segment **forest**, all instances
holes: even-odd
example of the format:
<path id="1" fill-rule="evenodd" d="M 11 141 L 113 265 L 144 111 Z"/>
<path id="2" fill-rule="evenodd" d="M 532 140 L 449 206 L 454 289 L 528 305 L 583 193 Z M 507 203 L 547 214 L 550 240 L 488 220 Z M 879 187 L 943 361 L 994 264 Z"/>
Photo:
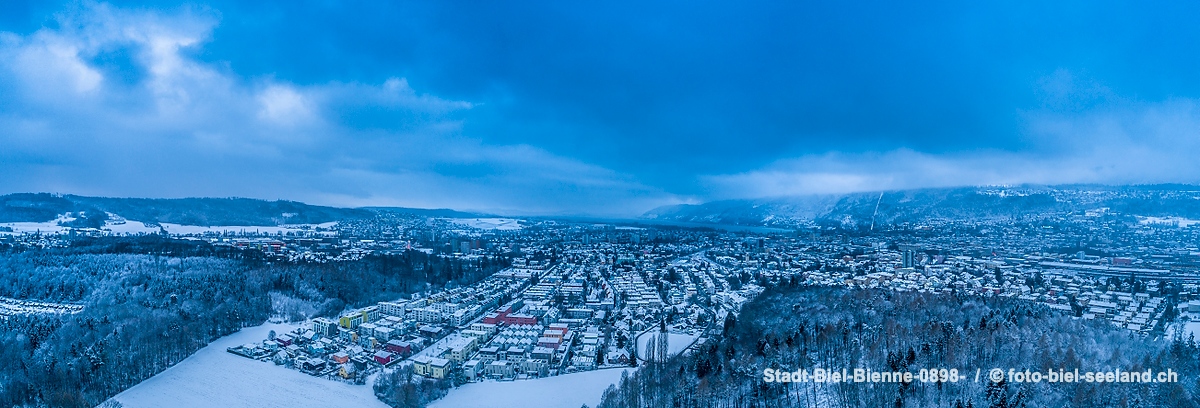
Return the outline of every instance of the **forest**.
<path id="1" fill-rule="evenodd" d="M 54 220 L 63 214 L 74 214 L 80 218 L 66 225 L 82 228 L 102 228 L 110 213 L 126 219 L 144 222 L 148 224 L 171 223 L 206 226 L 221 225 L 271 226 L 285 224 L 300 224 L 371 218 L 377 213 L 372 210 L 328 207 L 311 205 L 292 201 L 271 201 L 241 198 L 201 198 L 155 199 L 95 197 L 41 193 L 17 193 L 0 196 L 0 222 L 42 222 Z"/>
<path id="2" fill-rule="evenodd" d="M 272 316 L 294 319 L 333 315 L 349 307 L 356 307 L 446 285 L 468 284 L 487 276 L 508 263 L 506 259 L 490 259 L 474 265 L 463 265 L 454 258 L 409 251 L 399 255 L 373 256 L 357 261 L 318 264 L 268 262 L 251 251 L 223 252 L 206 244 L 161 238 L 107 238 L 78 240 L 69 248 L 0 252 L 0 296 L 18 299 L 83 304 L 83 312 L 61 315 L 18 315 L 0 318 L 0 406 L 91 407 L 177 363 L 216 338 L 233 333 L 243 327 L 261 324 Z"/>
<path id="3" fill-rule="evenodd" d="M 660 362 L 652 361 L 607 390 L 599 407 L 951 407 L 1197 407 L 1199 351 L 1193 337 L 1178 335 L 1156 340 L 1101 323 L 1082 320 L 1037 304 L 1001 298 L 791 286 L 770 289 L 725 322 L 723 338 L 706 343 L 699 351 Z M 969 371 L 967 379 L 955 382 L 861 383 L 764 382 L 764 368 L 788 370 L 869 368 L 878 371 L 913 371 L 923 368 L 956 368 Z M 1082 370 L 1179 371 L 1179 382 L 1154 384 L 989 382 L 985 376 L 992 367 L 1021 370 L 1076 369 Z M 975 369 L 982 369 L 985 378 L 975 382 Z"/>
<path id="4" fill-rule="evenodd" d="M 461 385 L 457 379 L 433 379 L 415 375 L 411 364 L 382 372 L 373 385 L 373 389 L 377 398 L 392 407 L 399 408 L 422 408 L 445 396 L 451 388 Z"/>

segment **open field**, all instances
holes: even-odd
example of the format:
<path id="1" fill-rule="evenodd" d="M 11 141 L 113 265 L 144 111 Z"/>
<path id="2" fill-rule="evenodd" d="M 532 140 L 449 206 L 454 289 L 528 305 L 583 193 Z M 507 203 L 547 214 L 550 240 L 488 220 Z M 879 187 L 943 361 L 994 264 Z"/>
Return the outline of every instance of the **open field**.
<path id="1" fill-rule="evenodd" d="M 262 341 L 270 330 L 282 333 L 292 330 L 295 326 L 284 324 L 266 324 L 247 328 L 232 335 L 220 338 L 173 367 L 113 397 L 127 408 L 190 407 L 212 407 L 235 408 L 245 407 L 332 408 L 382 408 L 387 407 L 375 397 L 369 384 L 360 386 L 315 377 L 270 363 L 243 358 L 226 352 L 226 347 Z"/>
<path id="2" fill-rule="evenodd" d="M 505 407 L 540 408 L 577 408 L 583 405 L 594 406 L 599 403 L 604 390 L 620 381 L 621 373 L 627 369 L 617 368 L 582 372 L 529 380 L 503 381 L 489 381 L 467 384 L 450 391 L 448 395 L 430 405 L 431 408 L 482 408 Z"/>

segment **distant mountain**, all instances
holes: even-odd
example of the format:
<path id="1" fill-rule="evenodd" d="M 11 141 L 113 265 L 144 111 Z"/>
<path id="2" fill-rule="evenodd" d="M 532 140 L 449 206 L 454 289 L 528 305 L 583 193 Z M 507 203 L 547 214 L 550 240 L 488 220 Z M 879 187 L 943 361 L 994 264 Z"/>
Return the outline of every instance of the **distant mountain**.
<path id="1" fill-rule="evenodd" d="M 1120 186 L 1087 185 L 936 188 L 847 194 L 718 201 L 694 205 L 675 205 L 656 208 L 642 215 L 642 219 L 673 222 L 788 228 L 810 225 L 838 226 L 855 229 L 868 229 L 873 225 L 892 225 L 940 220 L 1001 219 L 1077 214 L 1102 209 L 1127 216 L 1200 218 L 1200 186 L 1171 184 Z M 50 222 L 70 213 L 72 220 L 63 222 L 75 227 L 103 227 L 110 213 L 126 219 L 152 224 L 161 223 L 207 226 L 265 226 L 314 223 L 371 218 L 383 213 L 405 214 L 423 217 L 466 218 L 493 217 L 493 215 L 444 209 L 419 209 L 392 207 L 343 208 L 311 205 L 293 201 L 272 201 L 242 198 L 198 198 L 164 199 L 92 197 L 41 193 L 19 193 L 0 196 L 0 222 Z"/>
<path id="2" fill-rule="evenodd" d="M 0 222 L 42 222 L 54 220 L 60 214 L 83 210 L 78 208 L 75 202 L 61 196 L 42 193 L 38 194 L 19 193 L 0 196 Z"/>
<path id="3" fill-rule="evenodd" d="M 414 215 L 418 216 L 436 218 L 475 218 L 496 217 L 495 215 L 471 212 L 466 212 L 450 209 L 425 209 L 397 207 L 363 207 L 363 209 L 384 213 L 388 212 L 393 213 Z"/>
<path id="4" fill-rule="evenodd" d="M 1171 216 L 1195 219 L 1200 219 L 1200 186 L 1170 184 L 1166 185 L 1104 186 L 1090 185 L 938 188 L 848 194 L 835 196 L 812 196 L 746 200 L 725 200 L 696 205 L 678 205 L 659 207 L 641 216 L 647 219 L 755 226 L 792 227 L 803 225 L 835 225 L 854 228 L 868 228 L 873 225 L 927 222 L 933 220 L 999 219 L 1068 214 L 1104 209 L 1126 215 L 1161 217 Z"/>
<path id="5" fill-rule="evenodd" d="M 831 211 L 842 197 L 827 195 L 747 200 L 725 200 L 693 205 L 693 204 L 674 205 L 659 207 L 643 214 L 641 218 L 654 220 L 731 225 L 758 226 L 783 226 L 806 220 L 813 220 Z"/>
<path id="6" fill-rule="evenodd" d="M 291 201 L 271 201 L 241 198 L 193 198 L 171 199 L 117 198 L 93 197 L 39 193 L 20 193 L 0 196 L 0 222 L 45 222 L 54 220 L 63 214 L 70 213 L 76 215 L 75 227 L 102 226 L 108 212 L 127 219 L 149 223 L 169 223 L 205 226 L 268 226 L 290 224 L 320 223 L 340 220 L 369 218 L 375 215 L 373 211 L 365 209 L 352 209 L 318 206 Z"/>

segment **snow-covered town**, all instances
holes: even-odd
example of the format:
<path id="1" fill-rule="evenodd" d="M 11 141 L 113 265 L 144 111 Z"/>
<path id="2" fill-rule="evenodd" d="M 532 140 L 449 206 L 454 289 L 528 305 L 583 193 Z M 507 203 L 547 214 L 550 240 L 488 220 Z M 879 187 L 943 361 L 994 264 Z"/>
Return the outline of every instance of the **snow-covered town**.
<path id="1" fill-rule="evenodd" d="M 742 318 L 762 321 L 763 315 L 742 316 L 743 309 L 769 295 L 810 287 L 932 296 L 964 302 L 1013 302 L 1082 324 L 1094 324 L 1151 343 L 1191 337 L 1200 327 L 1200 253 L 1195 246 L 1199 230 L 1192 223 L 1143 222 L 1142 218 L 1107 210 L 1054 215 L 1018 222 L 1002 219 L 891 225 L 876 233 L 855 232 L 844 226 L 802 225 L 793 229 L 677 226 L 634 221 L 606 223 L 543 219 L 434 217 L 385 211 L 366 218 L 261 229 L 179 226 L 122 231 L 131 221 L 111 215 L 89 227 L 72 224 L 90 216 L 72 212 L 41 224 L 1 224 L 0 243 L 14 253 L 112 253 L 103 258 L 67 257 L 48 263 L 41 257 L 20 257 L 21 268 L 79 277 L 54 281 L 54 290 L 70 294 L 93 276 L 112 276 L 142 285 L 180 270 L 211 271 L 199 281 L 221 281 L 230 269 L 250 274 L 266 303 L 247 303 L 257 314 L 215 306 L 222 314 L 201 322 L 187 320 L 204 294 L 180 295 L 186 283 L 146 292 L 113 287 L 113 301 L 140 296 L 139 307 L 185 306 L 172 325 L 227 325 L 224 330 L 242 329 L 179 363 L 179 368 L 129 388 L 113 399 L 132 406 L 154 405 L 183 385 L 177 377 L 203 375 L 219 382 L 223 372 L 245 382 L 263 378 L 306 399 L 336 406 L 339 392 L 357 395 L 341 402 L 418 400 L 437 406 L 469 406 L 483 390 L 518 405 L 536 403 L 507 393 L 554 382 L 570 392 L 554 398 L 592 404 L 631 376 L 648 375 L 666 365 L 703 358 L 729 346 Z M 25 279 L 10 283 L 10 293 L 27 295 L 0 298 L 0 321 L 19 322 L 80 318 L 86 324 L 113 325 L 113 317 L 91 315 L 113 307 L 108 300 L 62 297 L 65 301 L 38 300 L 47 292 Z M 234 279 L 230 290 L 245 290 L 245 280 Z M 103 359 L 86 348 L 80 358 Z M 229 318 L 251 318 L 229 326 Z M 1090 231 L 1083 243 L 1079 231 Z"/>
<path id="2" fill-rule="evenodd" d="M 1168 335 L 1173 322 L 1193 333 L 1200 315 L 1196 275 L 1178 273 L 1178 265 L 1195 255 L 1160 256 L 1153 250 L 1135 249 L 1120 256 L 1100 256 L 1081 251 L 1071 253 L 988 249 L 994 238 L 984 235 L 961 239 L 959 249 L 950 249 L 941 238 L 926 241 L 911 235 L 901 240 L 830 235 L 818 231 L 795 234 L 683 230 L 522 220 L 505 229 L 451 222 L 407 226 L 383 239 L 351 237 L 333 227 L 326 235 L 332 246 L 323 253 L 337 254 L 337 247 L 365 254 L 422 251 L 475 263 L 505 252 L 527 254 L 506 260 L 508 266 L 470 285 L 435 289 L 343 311 L 335 316 L 310 318 L 289 331 L 273 332 L 258 341 L 228 347 L 228 352 L 333 381 L 363 384 L 374 376 L 404 368 L 418 376 L 460 384 L 536 379 L 609 368 L 636 367 L 647 360 L 647 344 L 664 335 L 671 354 L 692 352 L 721 335 L 722 323 L 766 288 L 781 285 L 825 286 L 1010 299 L 1042 305 L 1067 317 L 1108 322 L 1116 328 L 1151 337 Z M 313 250 L 284 235 L 281 247 L 244 247 L 270 254 L 290 251 L 302 254 Z M 1143 224 L 1136 228 L 1191 235 L 1192 228 Z M 219 244 L 230 238 L 211 235 L 203 239 Z M 1067 223 L 1094 223 L 1096 219 L 1082 218 Z M 1048 233 L 1051 241 L 1065 236 Z"/>
<path id="3" fill-rule="evenodd" d="M 0 8 L 0 408 L 851 408 L 1052 408 L 1200 407 L 1200 60 L 1200 5 L 1187 2 L 566 2 L 122 0 L 5 0 Z"/>
<path id="4" fill-rule="evenodd" d="M 763 289 L 752 282 L 732 289 L 727 270 L 699 255 L 672 260 L 664 256 L 615 256 L 604 251 L 582 249 L 564 253 L 564 261 L 553 265 L 523 258 L 513 259 L 512 266 L 473 285 L 395 300 L 348 311 L 335 318 L 317 318 L 289 333 L 277 333 L 261 342 L 229 348 L 232 353 L 291 367 L 313 375 L 354 380 L 397 365 L 411 365 L 416 374 L 437 379 L 454 377 L 463 382 L 526 379 L 607 368 L 638 366 L 634 359 L 646 359 L 646 345 L 654 336 L 668 336 L 671 354 L 679 353 L 720 333 L 713 326 Z M 649 283 L 663 279 L 671 289 L 663 291 Z"/>

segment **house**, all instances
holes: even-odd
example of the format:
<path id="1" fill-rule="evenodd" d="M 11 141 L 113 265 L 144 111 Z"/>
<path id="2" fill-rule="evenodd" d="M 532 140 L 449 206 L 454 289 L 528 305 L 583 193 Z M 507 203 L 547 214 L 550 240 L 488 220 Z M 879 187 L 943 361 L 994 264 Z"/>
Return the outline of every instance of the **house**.
<path id="1" fill-rule="evenodd" d="M 483 374 L 483 370 L 485 366 L 480 360 L 472 359 L 464 363 L 462 367 L 464 375 L 468 381 L 472 381 L 479 377 L 479 376 Z"/>
<path id="2" fill-rule="evenodd" d="M 379 310 L 377 306 L 372 306 L 350 312 L 340 317 L 338 322 L 341 327 L 348 329 L 356 329 L 359 325 L 377 320 L 379 317 Z"/>
<path id="3" fill-rule="evenodd" d="M 430 365 L 432 358 L 427 356 L 421 356 L 413 358 L 413 365 L 414 373 L 418 375 L 427 376 L 431 376 L 430 369 Z"/>
<path id="4" fill-rule="evenodd" d="M 556 338 L 561 340 L 564 334 L 564 332 L 557 330 L 551 329 L 547 329 L 542 333 L 542 337 L 549 338 Z"/>
<path id="5" fill-rule="evenodd" d="M 297 337 L 302 342 L 315 341 L 321 337 L 320 334 L 311 329 L 303 329 Z"/>
<path id="6" fill-rule="evenodd" d="M 286 352 L 281 351 L 275 353 L 272 358 L 273 362 L 277 365 L 283 365 L 287 362 L 289 358 Z"/>
<path id="7" fill-rule="evenodd" d="M 430 371 L 430 377 L 438 379 L 446 378 L 450 375 L 452 364 L 450 360 L 439 358 L 432 358 L 429 363 Z"/>
<path id="8" fill-rule="evenodd" d="M 451 325 L 457 326 L 461 326 L 468 322 L 472 316 L 471 311 L 465 309 L 461 309 L 453 312 L 449 314 L 446 318 Z"/>
<path id="9" fill-rule="evenodd" d="M 485 338 L 493 335 L 497 333 L 498 329 L 495 324 L 490 324 L 481 322 L 479 323 L 475 323 L 470 326 L 470 330 L 474 330 L 479 331 L 485 333 Z"/>
<path id="10" fill-rule="evenodd" d="M 334 353 L 329 358 L 335 363 L 340 364 L 346 364 L 349 360 L 349 354 L 343 351 Z"/>
<path id="11" fill-rule="evenodd" d="M 490 333 L 479 330 L 469 329 L 461 331 L 461 334 L 466 337 L 475 338 L 477 342 L 482 343 L 487 341 Z"/>
<path id="12" fill-rule="evenodd" d="M 442 332 L 442 327 L 427 326 L 421 327 L 419 331 L 420 335 L 431 339 L 438 338 Z"/>
<path id="13" fill-rule="evenodd" d="M 524 374 L 540 376 L 544 376 L 548 374 L 548 363 L 544 361 L 535 359 L 525 359 L 515 363 L 518 369 Z"/>
<path id="14" fill-rule="evenodd" d="M 338 374 L 341 377 L 345 379 L 351 379 L 355 377 L 357 372 L 353 364 L 342 364 L 339 369 Z"/>
<path id="15" fill-rule="evenodd" d="M 562 343 L 562 338 L 552 337 L 542 337 L 538 339 L 537 345 L 540 347 L 545 347 L 558 350 Z"/>
<path id="16" fill-rule="evenodd" d="M 414 308 L 412 311 L 416 321 L 428 323 L 441 323 L 446 317 L 442 311 L 435 307 Z"/>
<path id="17" fill-rule="evenodd" d="M 390 364 L 394 361 L 394 356 L 391 352 L 381 350 L 377 352 L 373 355 L 373 360 L 377 363 L 386 366 Z"/>
<path id="18" fill-rule="evenodd" d="M 584 346 L 582 349 L 574 353 L 572 360 L 572 365 L 582 369 L 594 369 L 596 365 L 597 361 L 596 362 L 597 351 L 594 346 Z"/>
<path id="19" fill-rule="evenodd" d="M 486 366 L 486 375 L 493 378 L 512 378 L 515 372 L 515 365 L 507 361 L 494 361 Z"/>
<path id="20" fill-rule="evenodd" d="M 397 330 L 393 328 L 389 327 L 379 327 L 375 329 L 375 337 L 381 341 L 388 341 L 396 336 Z"/>
<path id="21" fill-rule="evenodd" d="M 551 323 L 547 328 L 547 330 L 552 330 L 559 331 L 562 335 L 566 335 L 569 330 L 569 325 L 564 323 Z"/>
<path id="22" fill-rule="evenodd" d="M 530 354 L 530 358 L 540 360 L 547 362 L 550 362 L 553 357 L 555 351 L 553 349 L 539 346 L 534 348 Z"/>
<path id="23" fill-rule="evenodd" d="M 492 325 L 496 325 L 501 323 L 500 319 L 500 315 L 496 313 L 489 313 L 482 319 L 481 323 L 486 324 Z"/>
<path id="24" fill-rule="evenodd" d="M 526 350 L 518 346 L 509 347 L 505 353 L 505 360 L 514 360 L 523 359 L 525 354 Z"/>
<path id="25" fill-rule="evenodd" d="M 375 331 L 378 327 L 378 325 L 371 323 L 364 323 L 358 326 L 357 330 L 360 336 L 367 337 L 375 337 Z"/>
<path id="26" fill-rule="evenodd" d="M 309 343 L 306 348 L 309 353 L 314 355 L 327 353 L 330 350 L 337 349 L 332 340 L 327 339 L 322 339 L 319 341 Z"/>
<path id="27" fill-rule="evenodd" d="M 413 350 L 411 344 L 405 341 L 393 339 L 388 341 L 384 346 L 384 349 L 389 352 L 402 356 L 406 356 L 411 354 Z"/>
<path id="28" fill-rule="evenodd" d="M 327 364 L 325 360 L 318 358 L 312 358 L 304 360 L 301 364 L 301 369 L 305 371 L 316 372 L 322 371 L 326 368 Z"/>
<path id="29" fill-rule="evenodd" d="M 356 371 L 361 372 L 367 368 L 369 360 L 364 357 L 360 356 L 353 356 L 350 360 L 351 364 L 352 364 Z"/>
<path id="30" fill-rule="evenodd" d="M 455 339 L 447 345 L 449 352 L 450 359 L 457 363 L 460 363 L 466 360 L 475 349 L 477 344 L 476 339 L 471 337 L 460 337 Z"/>
<path id="31" fill-rule="evenodd" d="M 400 301 L 396 302 L 379 302 L 380 312 L 386 315 L 394 317 L 404 317 L 409 306 L 407 302 Z"/>
<path id="32" fill-rule="evenodd" d="M 485 363 L 489 363 L 498 359 L 499 348 L 495 346 L 490 346 L 488 347 L 484 347 L 479 350 L 478 357 Z"/>
<path id="33" fill-rule="evenodd" d="M 590 309 L 584 308 L 572 308 L 566 310 L 566 314 L 569 318 L 578 319 L 589 319 L 593 317 L 594 311 Z"/>
<path id="34" fill-rule="evenodd" d="M 293 357 L 302 355 L 303 350 L 298 346 L 293 344 L 285 347 L 283 349 L 288 355 Z"/>
<path id="35" fill-rule="evenodd" d="M 624 365 L 629 364 L 630 360 L 629 353 L 625 350 L 620 350 L 609 352 L 606 356 L 606 361 L 610 364 L 619 364 Z"/>
<path id="36" fill-rule="evenodd" d="M 510 325 L 536 325 L 539 319 L 535 316 L 527 314 L 514 314 L 512 315 L 505 316 L 500 320 L 503 322 Z"/>

